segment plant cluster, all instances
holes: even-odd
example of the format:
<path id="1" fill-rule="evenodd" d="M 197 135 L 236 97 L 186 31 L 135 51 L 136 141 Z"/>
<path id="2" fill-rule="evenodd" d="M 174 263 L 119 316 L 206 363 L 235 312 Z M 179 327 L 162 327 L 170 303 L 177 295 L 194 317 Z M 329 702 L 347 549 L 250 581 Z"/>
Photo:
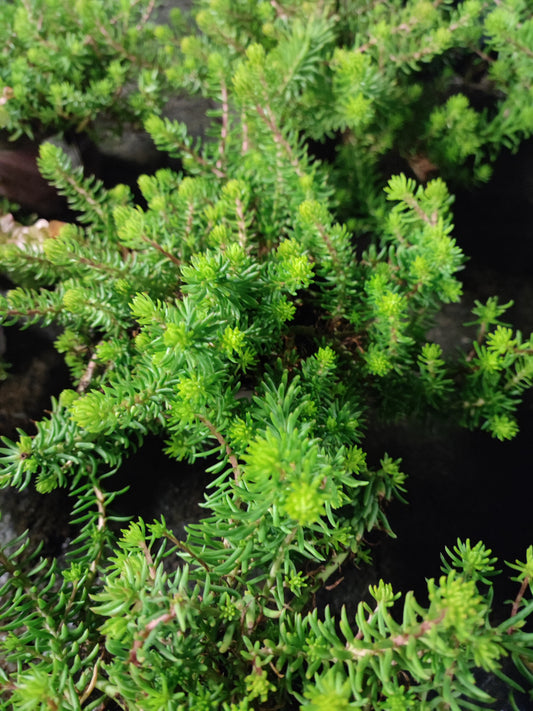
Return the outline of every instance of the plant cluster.
<path id="1" fill-rule="evenodd" d="M 0 128 L 13 140 L 25 135 L 39 138 L 57 131 L 94 131 L 95 121 L 100 118 L 119 126 L 125 121 L 135 123 L 160 110 L 174 87 L 164 78 L 164 68 L 175 60 L 179 29 L 183 30 L 183 19 L 178 9 L 171 13 L 169 23 L 157 24 L 152 21 L 155 11 L 155 2 L 111 0 L 105 3 L 82 0 L 67 2 L 63 0 L 19 0 L 4 3 L 0 12 L 0 82 L 2 89 L 0 100 Z"/>
<path id="2" fill-rule="evenodd" d="M 384 454 L 378 464 L 368 463 L 363 440 L 368 420 L 434 412 L 504 440 L 517 434 L 516 409 L 533 376 L 533 337 L 526 338 L 501 320 L 507 308 L 494 297 L 474 307 L 475 336 L 471 348 L 450 357 L 426 337 L 442 305 L 460 300 L 463 252 L 452 236 L 452 198 L 442 177 L 422 184 L 402 174 L 383 180 L 379 161 L 391 149 L 447 172 L 488 179 L 487 164 L 499 148 L 531 132 L 531 33 L 526 3 L 368 2 L 211 0 L 198 3 L 195 34 L 180 36 L 148 22 L 155 2 L 19 1 L 0 10 L 3 44 L 16 54 L 8 70 L 4 53 L 0 73 L 6 85 L 0 120 L 14 136 L 47 128 L 81 129 L 104 110 L 121 120 L 141 119 L 158 147 L 183 161 L 182 173 L 166 169 L 139 178 L 142 206 L 123 184 L 107 191 L 52 143 L 42 143 L 40 171 L 66 198 L 79 219 L 55 231 L 18 229 L 8 222 L 0 248 L 2 269 L 17 285 L 0 297 L 0 319 L 5 326 L 58 325 L 57 347 L 71 371 L 72 386 L 57 397 L 33 434 L 2 442 L 0 484 L 22 489 L 33 483 L 43 495 L 61 486 L 73 495 L 72 523 L 79 530 L 63 564 L 40 557 L 23 536 L 0 550 L 0 567 L 6 573 L 0 591 L 0 708 L 41 709 L 310 709 L 485 709 L 492 699 L 475 684 L 479 669 L 502 676 L 512 690 L 520 686 L 501 671 L 508 655 L 531 685 L 532 639 L 524 626 L 532 609 L 533 548 L 516 564 L 517 596 L 508 620 L 495 626 L 490 619 L 495 560 L 483 544 L 460 540 L 444 561 L 442 578 L 428 582 L 428 607 L 382 582 L 369 590 L 373 600 L 336 619 L 315 607 L 315 595 L 343 565 L 364 565 L 370 558 L 364 535 L 376 527 L 389 532 L 384 505 L 407 490 L 401 463 Z M 163 439 L 171 460 L 205 461 L 212 477 L 203 502 L 205 516 L 180 541 L 163 521 L 134 521 L 116 534 L 114 472 L 153 433 Z M 203 95 L 217 102 L 209 137 L 192 140 L 185 125 L 159 116 L 161 94 L 170 88 Z M 489 86 L 487 107 L 476 111 L 463 90 L 473 73 Z M 316 160 L 309 143 L 337 139 L 340 151 L 329 163 Z"/>

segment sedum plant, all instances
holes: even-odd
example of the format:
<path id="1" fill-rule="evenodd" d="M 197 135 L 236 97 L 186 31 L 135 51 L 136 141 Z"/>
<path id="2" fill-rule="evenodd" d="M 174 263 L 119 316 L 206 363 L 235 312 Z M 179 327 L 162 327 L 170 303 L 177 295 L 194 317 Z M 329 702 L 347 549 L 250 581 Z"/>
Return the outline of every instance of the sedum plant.
<path id="1" fill-rule="evenodd" d="M 378 463 L 368 461 L 364 439 L 369 423 L 434 413 L 505 440 L 517 434 L 516 408 L 533 375 L 533 341 L 502 321 L 508 305 L 494 297 L 474 307 L 472 348 L 449 356 L 427 336 L 443 304 L 460 301 L 463 252 L 453 237 L 452 197 L 442 177 L 421 183 L 400 173 L 380 182 L 379 158 L 394 147 L 410 158 L 423 152 L 430 164 L 483 178 L 493 150 L 530 132 L 523 109 L 531 89 L 524 77 L 532 58 L 524 48 L 532 28 L 525 3 L 480 3 L 258 2 L 199 2 L 196 34 L 182 37 L 175 60 L 164 69 L 165 81 L 217 101 L 209 137 L 192 141 L 185 125 L 150 113 L 144 124 L 158 147 L 183 161 L 183 171 L 140 176 L 141 206 L 123 184 L 109 190 L 71 164 L 67 155 L 52 142 L 41 145 L 39 164 L 43 176 L 64 195 L 79 218 L 32 240 L 10 223 L 0 247 L 3 270 L 17 283 L 0 298 L 2 324 L 59 326 L 55 344 L 71 371 L 72 387 L 61 392 L 31 435 L 21 431 L 17 441 L 2 439 L 0 484 L 22 490 L 32 484 L 44 495 L 61 486 L 72 494 L 72 523 L 78 531 L 63 560 L 47 560 L 22 537 L 0 548 L 0 709 L 219 709 L 226 711 L 281 709 L 483 709 L 492 701 L 476 682 L 482 672 L 500 675 L 510 693 L 531 687 L 532 637 L 525 624 L 532 610 L 533 548 L 512 565 L 518 589 L 508 619 L 493 622 L 492 581 L 497 562 L 482 542 L 461 541 L 445 555 L 441 579 L 428 581 L 427 605 L 381 581 L 359 603 L 338 618 L 316 606 L 315 595 L 333 581 L 341 566 L 365 565 L 371 558 L 364 536 L 376 527 L 391 533 L 384 506 L 408 490 L 401 463 L 384 454 Z M 171 461 L 204 462 L 210 477 L 203 504 L 206 514 L 179 539 L 163 520 L 121 522 L 113 510 L 119 491 L 112 476 L 150 434 L 161 438 Z M 481 61 L 494 94 L 491 111 L 476 112 L 462 91 L 444 99 L 456 84 L 458 57 L 470 69 Z M 27 0 L 2 9 L 16 20 L 38 12 L 38 37 L 26 29 L 30 47 L 46 51 L 52 5 Z M 122 33 L 107 48 L 127 47 L 139 15 L 147 20 L 153 3 L 109 3 L 112 12 L 123 13 Z M 14 134 L 48 118 L 32 113 L 15 93 L 3 106 L 12 111 Z M 100 2 L 77 2 L 70 50 L 82 21 L 104 23 Z M 329 162 L 318 162 L 309 146 L 334 135 L 339 141 L 339 154 Z M 503 669 L 509 657 L 524 679 L 519 683 Z M 464 137 L 458 148 L 444 125 Z M 106 56 L 99 55 L 94 72 L 105 71 Z M 124 54 L 120 65 L 129 70 L 136 63 Z M 54 10 L 67 14 L 67 5 L 57 1 Z M 159 66 L 147 48 L 144 61 Z"/>
<path id="2" fill-rule="evenodd" d="M 150 114 L 160 110 L 169 96 L 170 86 L 164 79 L 163 69 L 174 57 L 177 32 L 183 21 L 178 9 L 171 12 L 172 23 L 155 25 L 155 2 L 112 0 L 104 3 L 82 0 L 71 2 L 64 0 L 18 0 L 2 3 L 0 10 L 0 83 L 3 89 L 0 99 L 0 128 L 12 141 L 24 135 L 38 138 L 58 132 L 94 132 L 97 120 L 114 123 L 117 130 L 124 122 L 137 123 Z"/>

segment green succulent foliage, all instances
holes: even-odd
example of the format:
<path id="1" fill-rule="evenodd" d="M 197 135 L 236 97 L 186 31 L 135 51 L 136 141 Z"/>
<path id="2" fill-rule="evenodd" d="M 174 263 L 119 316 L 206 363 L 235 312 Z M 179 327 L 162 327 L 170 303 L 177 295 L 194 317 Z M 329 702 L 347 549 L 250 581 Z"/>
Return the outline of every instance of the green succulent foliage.
<path id="1" fill-rule="evenodd" d="M 171 86 L 165 77 L 164 67 L 176 57 L 177 31 L 181 24 L 178 10 L 173 12 L 173 24 L 158 24 L 155 3 L 146 0 L 131 2 L 116 0 L 104 3 L 82 0 L 71 2 L 64 0 L 30 0 L 26 2 L 3 3 L 0 12 L 0 83 L 4 89 L 4 101 L 0 107 L 0 127 L 14 139 L 24 134 L 31 137 L 67 130 L 91 130 L 97 117 L 119 122 L 140 121 L 150 114 L 159 111 L 169 95 Z"/>
<path id="2" fill-rule="evenodd" d="M 327 609 L 319 615 L 314 597 L 343 565 L 363 565 L 371 559 L 365 536 L 375 528 L 391 533 L 385 504 L 407 492 L 401 462 L 384 453 L 376 464 L 366 460 L 366 423 L 433 412 L 507 440 L 517 434 L 516 409 L 533 376 L 533 342 L 500 320 L 508 307 L 494 297 L 472 309 L 476 331 L 471 348 L 450 356 L 427 336 L 442 305 L 460 301 L 464 255 L 453 237 L 452 197 L 442 177 L 421 184 L 401 173 L 385 181 L 378 170 L 380 158 L 392 148 L 410 159 L 422 152 L 446 171 L 468 164 L 478 178 L 486 177 L 485 161 L 501 144 L 516 142 L 531 129 L 519 116 L 527 94 L 529 20 L 524 2 L 492 9 L 478 2 L 266 2 L 207 0 L 197 3 L 197 33 L 177 38 L 174 28 L 151 25 L 152 2 L 31 1 L 3 5 L 4 60 L 0 122 L 13 134 L 37 132 L 36 125 L 78 129 L 102 112 L 143 121 L 156 146 L 181 160 L 183 172 L 164 170 L 138 179 L 143 207 L 124 185 L 109 190 L 71 165 L 67 156 L 50 142 L 41 146 L 39 168 L 79 215 L 76 222 L 37 242 L 0 244 L 2 266 L 20 284 L 0 295 L 0 324 L 59 326 L 55 344 L 70 369 L 73 385 L 54 400 L 33 434 L 2 440 L 0 486 L 23 489 L 33 483 L 42 495 L 62 486 L 73 496 L 72 523 L 78 532 L 63 562 L 41 559 L 24 538 L 0 548 L 0 708 L 79 710 L 99 708 L 246 711 L 266 709 L 483 709 L 492 701 L 475 683 L 480 670 L 501 676 L 512 691 L 518 686 L 501 669 L 509 656 L 531 687 L 533 647 L 525 622 L 533 610 L 531 550 L 513 565 L 518 589 L 509 619 L 495 626 L 490 619 L 495 561 L 482 543 L 459 542 L 446 556 L 441 579 L 428 581 L 427 607 L 382 581 L 370 589 L 371 600 L 336 619 Z M 132 522 L 119 533 L 112 502 L 122 493 L 107 486 L 126 457 L 153 434 L 163 439 L 170 460 L 206 461 L 211 480 L 203 503 L 205 514 L 180 541 L 162 520 Z M 158 116 L 166 86 L 203 94 L 216 102 L 208 137 L 193 141 L 185 124 Z M 491 113 L 477 112 L 460 91 L 451 96 L 459 50 L 488 62 L 499 93 Z M 343 137 L 337 157 L 328 165 L 311 156 L 307 142 Z M 449 126 L 462 140 L 450 142 Z M 513 65 L 509 85 L 503 68 Z"/>
<path id="3" fill-rule="evenodd" d="M 17 708 L 37 709 L 49 708 L 80 709 L 96 709 L 104 696 L 94 692 L 96 676 L 102 661 L 98 630 L 99 620 L 90 610 L 91 596 L 98 588 L 99 563 L 111 553 L 113 540 L 109 525 L 120 520 L 108 513 L 108 508 L 120 492 L 106 492 L 103 482 L 113 471 L 97 476 L 91 473 L 73 483 L 72 492 L 75 502 L 72 512 L 72 522 L 80 531 L 72 542 L 65 563 L 60 566 L 56 560 L 48 560 L 39 555 L 39 549 L 31 549 L 26 533 L 0 548 L 0 564 L 5 574 L 0 591 L 0 614 L 2 633 L 0 706 L 5 709 L 14 704 Z"/>

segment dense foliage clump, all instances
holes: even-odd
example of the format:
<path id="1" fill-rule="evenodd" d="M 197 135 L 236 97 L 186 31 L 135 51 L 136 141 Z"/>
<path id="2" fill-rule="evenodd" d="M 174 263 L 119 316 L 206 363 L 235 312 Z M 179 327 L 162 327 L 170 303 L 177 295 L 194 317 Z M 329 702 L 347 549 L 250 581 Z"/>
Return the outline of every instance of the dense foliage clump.
<path id="1" fill-rule="evenodd" d="M 532 611 L 533 547 L 515 567 L 518 593 L 509 620 L 491 622 L 492 582 L 496 562 L 483 544 L 462 541 L 446 556 L 441 579 L 428 581 L 428 605 L 397 593 L 384 580 L 370 589 L 371 600 L 336 618 L 315 608 L 315 595 L 341 566 L 369 562 L 365 534 L 376 527 L 389 531 L 383 506 L 408 488 L 401 464 L 384 453 L 376 467 L 367 462 L 364 439 L 368 422 L 435 413 L 504 440 L 517 434 L 516 409 L 533 376 L 533 341 L 501 321 L 507 308 L 494 297 L 474 307 L 472 347 L 448 357 L 428 335 L 442 305 L 460 301 L 463 253 L 453 236 L 452 197 L 444 180 L 488 180 L 491 161 L 502 146 L 514 146 L 533 129 L 531 93 L 533 23 L 526 2 L 374 2 L 207 0 L 197 3 L 195 28 L 175 15 L 170 25 L 152 23 L 153 2 L 19 0 L 0 9 L 1 127 L 13 137 L 98 128 L 100 120 L 143 124 L 157 146 L 182 161 L 181 173 L 166 169 L 139 178 L 142 206 L 124 184 L 107 191 L 52 142 L 41 143 L 40 172 L 66 198 L 78 217 L 55 233 L 7 228 L 0 247 L 3 270 L 16 285 L 0 297 L 0 318 L 4 324 L 60 326 L 55 344 L 73 377 L 32 434 L 2 442 L 0 485 L 23 489 L 33 483 L 42 495 L 64 486 L 73 497 L 72 521 L 79 531 L 61 564 L 30 551 L 25 536 L 0 549 L 2 577 L 0 620 L 0 707 L 27 709 L 335 709 L 486 709 L 492 699 L 475 684 L 479 670 L 500 675 L 512 691 L 520 686 L 502 673 L 502 660 L 510 656 L 530 687 L 533 648 L 524 623 Z M 164 521 L 132 521 L 117 534 L 113 473 L 153 434 L 163 439 L 169 459 L 206 462 L 211 479 L 204 498 L 205 515 L 180 540 Z M 186 125 L 164 116 L 164 102 L 175 92 L 203 95 L 214 103 L 209 136 L 193 140 Z M 399 155 L 418 177 L 383 177 L 383 156 Z M 327 142 L 337 150 L 321 163 L 311 148 Z M 470 103 L 472 85 L 485 90 L 482 109 Z"/>

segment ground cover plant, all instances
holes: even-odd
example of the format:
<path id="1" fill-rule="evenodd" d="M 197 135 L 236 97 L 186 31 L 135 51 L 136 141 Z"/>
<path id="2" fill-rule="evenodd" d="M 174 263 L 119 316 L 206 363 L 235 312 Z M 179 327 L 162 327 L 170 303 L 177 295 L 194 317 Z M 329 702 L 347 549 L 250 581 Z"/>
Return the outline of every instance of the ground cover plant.
<path id="1" fill-rule="evenodd" d="M 443 304 L 459 301 L 465 256 L 453 236 L 453 198 L 445 181 L 489 180 L 491 162 L 502 146 L 515 146 L 532 131 L 533 23 L 526 2 L 261 2 L 212 0 L 196 3 L 196 28 L 174 16 L 174 25 L 153 25 L 154 2 L 22 1 L 2 5 L 0 72 L 3 87 L 0 121 L 9 135 L 92 129 L 105 113 L 121 124 L 141 121 L 157 146 L 182 161 L 181 173 L 166 169 L 139 178 L 140 205 L 124 184 L 109 190 L 77 168 L 55 142 L 42 142 L 39 163 L 41 174 L 67 198 L 78 219 L 57 229 L 43 222 L 26 228 L 4 219 L 0 263 L 14 285 L 0 299 L 3 325 L 61 327 L 55 344 L 71 371 L 72 387 L 61 392 L 35 429 L 1 445 L 1 486 L 37 489 L 44 496 L 60 486 L 70 491 L 76 535 L 63 561 L 41 557 L 24 536 L 0 548 L 0 709 L 333 709 L 490 709 L 491 697 L 476 684 L 480 670 L 501 676 L 511 694 L 532 688 L 533 638 L 526 624 L 532 609 L 533 546 L 506 571 L 516 579 L 516 597 L 504 622 L 492 620 L 492 579 L 499 565 L 482 542 L 460 541 L 443 556 L 442 577 L 428 581 L 428 605 L 380 580 L 353 612 L 344 611 L 338 619 L 315 606 L 316 593 L 334 582 L 341 566 L 366 564 L 371 556 L 364 535 L 376 528 L 389 531 L 384 505 L 394 497 L 409 497 L 409 483 L 400 463 L 384 453 L 379 463 L 368 462 L 364 444 L 368 423 L 435 413 L 504 441 L 517 433 L 516 409 L 533 376 L 533 338 L 511 329 L 496 295 L 472 310 L 472 346 L 449 356 L 427 336 Z M 163 520 L 118 522 L 113 503 L 120 497 L 112 475 L 151 434 L 161 437 L 179 475 L 179 461 L 204 462 L 211 477 L 203 504 L 205 515 L 180 540 Z M 179 90 L 213 99 L 212 126 L 204 140 L 191 140 L 186 125 L 162 116 L 163 98 Z M 419 180 L 402 173 L 383 177 L 391 153 L 411 166 Z M 501 665 L 510 657 L 522 679 L 508 678 Z M 474 87 L 483 94 L 480 107 L 471 102 Z M 318 160 L 319 147 L 328 144 L 328 160 Z"/>

